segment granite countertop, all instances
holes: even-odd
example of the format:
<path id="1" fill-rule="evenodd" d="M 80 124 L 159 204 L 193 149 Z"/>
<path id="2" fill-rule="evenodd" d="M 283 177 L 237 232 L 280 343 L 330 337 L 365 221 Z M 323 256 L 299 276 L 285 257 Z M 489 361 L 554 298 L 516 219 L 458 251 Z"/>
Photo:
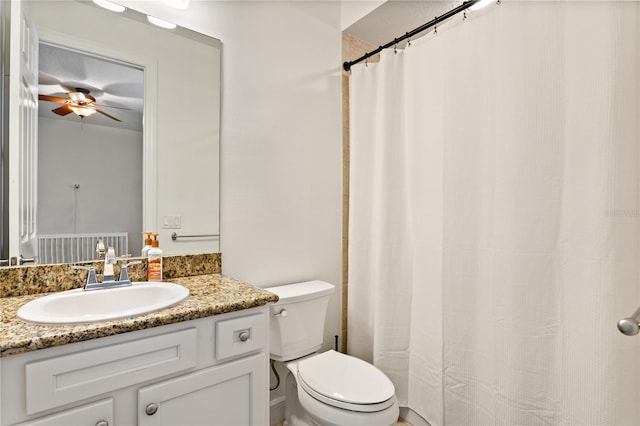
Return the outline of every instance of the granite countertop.
<path id="1" fill-rule="evenodd" d="M 2 317 L 0 324 L 0 357 L 98 338 L 185 321 L 261 306 L 279 300 L 276 295 L 238 280 L 233 279 L 220 274 L 209 274 L 169 279 L 168 281 L 185 286 L 191 291 L 189 297 L 177 305 L 163 310 L 131 318 L 97 323 L 73 325 L 44 325 L 25 322 L 17 318 L 16 313 L 19 307 L 28 302 L 45 294 L 25 295 L 0 298 L 0 310 Z"/>

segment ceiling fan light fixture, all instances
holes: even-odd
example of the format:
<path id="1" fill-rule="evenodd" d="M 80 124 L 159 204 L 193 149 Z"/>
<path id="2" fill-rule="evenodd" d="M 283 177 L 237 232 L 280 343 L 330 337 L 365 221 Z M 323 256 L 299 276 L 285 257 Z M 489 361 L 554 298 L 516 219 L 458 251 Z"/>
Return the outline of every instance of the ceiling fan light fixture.
<path id="1" fill-rule="evenodd" d="M 93 2 L 99 6 L 111 11 L 116 12 L 123 12 L 127 9 L 125 7 L 109 1 L 107 0 L 93 0 Z"/>
<path id="2" fill-rule="evenodd" d="M 169 29 L 175 29 L 177 25 L 172 23 L 155 17 L 150 15 L 146 15 L 149 22 L 153 24 L 162 28 Z"/>
<path id="3" fill-rule="evenodd" d="M 82 118 L 84 118 L 92 115 L 96 113 L 97 112 L 94 108 L 83 106 L 79 106 L 69 105 L 69 107 L 74 113 Z"/>
<path id="4" fill-rule="evenodd" d="M 90 102 L 90 100 L 85 93 L 79 91 L 77 92 L 69 92 L 68 95 L 71 100 L 76 103 L 81 104 Z"/>

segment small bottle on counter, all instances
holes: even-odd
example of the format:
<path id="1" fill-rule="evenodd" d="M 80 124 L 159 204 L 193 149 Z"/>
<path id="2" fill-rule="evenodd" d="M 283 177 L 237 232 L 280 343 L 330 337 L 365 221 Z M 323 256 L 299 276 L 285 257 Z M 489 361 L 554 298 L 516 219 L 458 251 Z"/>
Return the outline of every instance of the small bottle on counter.
<path id="1" fill-rule="evenodd" d="M 144 244 L 144 246 L 141 251 L 141 256 L 144 257 L 148 257 L 148 252 L 152 247 L 152 242 L 151 235 L 152 237 L 152 232 L 142 232 L 143 235 L 145 235 Z"/>
<path id="2" fill-rule="evenodd" d="M 159 234 L 153 233 L 154 238 L 151 243 L 151 248 L 147 253 L 147 261 L 148 281 L 162 281 L 162 251 L 159 247 L 159 242 L 157 238 Z"/>

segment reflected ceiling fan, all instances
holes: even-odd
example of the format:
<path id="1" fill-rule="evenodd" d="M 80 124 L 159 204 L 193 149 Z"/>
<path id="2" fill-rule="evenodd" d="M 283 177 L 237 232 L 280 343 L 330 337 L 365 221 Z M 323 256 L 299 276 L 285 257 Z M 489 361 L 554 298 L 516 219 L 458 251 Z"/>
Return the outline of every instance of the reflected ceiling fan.
<path id="1" fill-rule="evenodd" d="M 65 104 L 51 111 L 61 116 L 65 116 L 73 112 L 83 119 L 96 113 L 100 113 L 116 121 L 121 122 L 119 119 L 97 108 L 96 99 L 90 95 L 90 91 L 88 89 L 80 88 L 76 88 L 75 91 L 68 92 L 66 98 L 47 95 L 38 95 L 39 100 Z"/>

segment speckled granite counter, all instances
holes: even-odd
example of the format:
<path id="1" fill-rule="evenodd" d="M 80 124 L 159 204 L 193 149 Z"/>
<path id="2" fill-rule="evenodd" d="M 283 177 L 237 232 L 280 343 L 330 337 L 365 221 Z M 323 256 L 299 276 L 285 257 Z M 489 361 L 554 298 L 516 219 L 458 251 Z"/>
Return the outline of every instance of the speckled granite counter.
<path id="1" fill-rule="evenodd" d="M 132 318 L 89 324 L 52 326 L 27 323 L 17 318 L 16 313 L 19 307 L 28 302 L 45 294 L 25 295 L 0 298 L 0 308 L 2 315 L 0 326 L 0 356 L 5 356 L 103 337 L 215 315 L 259 306 L 279 300 L 277 296 L 269 292 L 240 281 L 218 274 L 209 274 L 168 279 L 165 280 L 182 285 L 190 289 L 190 296 L 178 305 L 159 311 Z"/>

